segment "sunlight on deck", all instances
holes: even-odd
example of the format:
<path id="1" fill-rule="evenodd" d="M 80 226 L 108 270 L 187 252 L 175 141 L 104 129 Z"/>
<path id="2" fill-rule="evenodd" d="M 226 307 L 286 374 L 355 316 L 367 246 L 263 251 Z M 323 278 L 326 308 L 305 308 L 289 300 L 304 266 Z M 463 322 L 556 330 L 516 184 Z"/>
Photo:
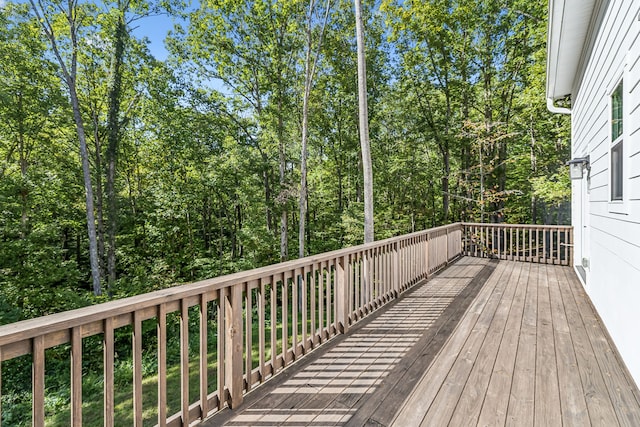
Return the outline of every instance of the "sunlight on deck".
<path id="1" fill-rule="evenodd" d="M 205 425 L 252 426 L 300 425 L 364 426 L 369 425 L 387 426 L 530 425 L 640 425 L 640 407 L 637 388 L 629 377 L 594 310 L 570 267 L 471 258 L 465 257 L 395 303 L 357 325 L 350 334 L 335 341 L 313 359 L 291 367 L 286 378 L 266 384 L 263 390 L 247 396 L 247 405 L 237 411 L 226 410 Z"/>
<path id="2" fill-rule="evenodd" d="M 375 392 L 385 377 L 398 368 L 407 354 L 483 267 L 486 261 L 474 260 L 473 264 L 463 263 L 451 267 L 441 276 L 436 276 L 426 285 L 421 286 L 411 293 L 411 297 L 402 299 L 382 313 L 364 324 L 358 330 L 336 345 L 271 391 L 271 397 L 243 411 L 225 424 L 231 426 L 254 425 L 327 425 L 343 425 L 350 420 L 356 409 L 348 406 Z M 277 397 L 284 399 L 294 395 L 297 401 L 307 395 L 306 401 L 297 403 L 295 408 L 286 408 L 287 403 Z"/>

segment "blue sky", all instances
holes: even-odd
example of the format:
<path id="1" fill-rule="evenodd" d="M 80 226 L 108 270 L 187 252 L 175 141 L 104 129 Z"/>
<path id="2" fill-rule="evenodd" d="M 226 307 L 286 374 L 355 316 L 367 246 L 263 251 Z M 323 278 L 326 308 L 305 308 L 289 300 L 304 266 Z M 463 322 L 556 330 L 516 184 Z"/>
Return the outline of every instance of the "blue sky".
<path id="1" fill-rule="evenodd" d="M 149 48 L 153 56 L 159 60 L 166 60 L 168 53 L 164 44 L 164 40 L 166 37 L 168 32 L 174 28 L 173 18 L 166 15 L 157 15 L 143 18 L 134 22 L 132 26 L 133 30 L 133 35 L 138 38 L 146 37 L 150 40 Z"/>

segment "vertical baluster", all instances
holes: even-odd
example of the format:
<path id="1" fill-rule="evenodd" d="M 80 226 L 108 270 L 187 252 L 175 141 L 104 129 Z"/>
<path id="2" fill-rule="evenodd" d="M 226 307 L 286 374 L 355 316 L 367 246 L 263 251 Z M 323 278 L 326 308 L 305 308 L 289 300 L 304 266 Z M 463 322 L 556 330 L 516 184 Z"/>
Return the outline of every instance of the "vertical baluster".
<path id="1" fill-rule="evenodd" d="M 517 256 L 517 260 L 520 261 L 522 260 L 523 249 L 522 248 L 523 244 L 523 239 L 522 228 L 517 226 L 516 231 L 516 240 Z"/>
<path id="2" fill-rule="evenodd" d="M 369 295 L 369 298 L 371 310 L 376 306 L 377 291 L 378 271 L 379 266 L 378 253 L 378 248 L 371 248 L 371 283 Z"/>
<path id="3" fill-rule="evenodd" d="M 166 381 L 167 377 L 166 366 L 166 358 L 167 352 L 166 347 L 167 339 L 166 316 L 166 305 L 161 303 L 158 307 L 157 320 L 158 358 L 158 427 L 166 427 L 167 409 L 167 388 Z"/>
<path id="4" fill-rule="evenodd" d="M 252 319 L 253 307 L 252 288 L 255 281 L 247 283 L 247 288 L 245 294 L 245 324 L 244 333 L 246 354 L 245 361 L 246 383 L 246 390 L 247 392 L 251 390 L 252 382 L 252 339 Z"/>
<path id="5" fill-rule="evenodd" d="M 472 256 L 473 235 L 471 226 L 467 225 L 469 224 L 465 224 L 463 225 L 464 241 L 464 245 L 465 255 L 468 256 Z"/>
<path id="6" fill-rule="evenodd" d="M 568 228 L 564 230 L 566 234 L 565 237 L 565 242 L 568 244 L 565 247 L 565 254 L 564 265 L 572 266 L 574 263 L 573 259 L 574 257 L 574 243 L 573 228 Z"/>
<path id="7" fill-rule="evenodd" d="M 357 310 L 358 306 L 355 296 L 355 290 L 358 284 L 354 282 L 354 275 L 352 275 L 354 254 L 344 256 L 345 267 L 344 265 L 345 277 L 345 299 L 348 309 L 346 322 L 349 325 L 356 321 L 357 317 L 352 317 Z M 362 260 L 361 267 L 362 269 L 360 295 L 362 301 L 361 310 L 356 316 L 363 316 L 366 309 L 366 285 L 363 286 L 362 283 L 367 283 L 366 274 L 367 276 L 368 256 L 367 251 L 361 252 Z"/>
<path id="8" fill-rule="evenodd" d="M 561 264 L 560 252 L 561 246 L 560 231 L 558 230 L 556 231 L 557 247 L 557 254 L 558 264 Z"/>
<path id="9" fill-rule="evenodd" d="M 420 235 L 418 239 L 418 261 L 419 265 L 420 277 L 421 279 L 425 278 L 426 275 L 424 254 L 425 250 L 424 243 L 424 235 Z"/>
<path id="10" fill-rule="evenodd" d="M 430 241 L 430 236 L 427 232 L 425 235 L 425 245 L 424 243 L 425 251 L 425 269 L 426 273 L 425 278 L 429 279 L 428 278 L 431 271 L 430 272 L 431 267 L 430 258 L 430 247 L 429 249 Z"/>
<path id="11" fill-rule="evenodd" d="M 470 226 L 469 229 L 471 230 L 470 241 L 473 251 L 473 256 L 477 258 L 477 250 L 478 246 L 477 237 L 477 227 L 475 226 Z"/>
<path id="12" fill-rule="evenodd" d="M 354 305 L 357 310 L 359 314 L 357 315 L 362 315 L 362 311 L 363 303 L 364 299 L 362 286 L 364 282 L 362 278 L 362 274 L 363 262 L 361 258 L 356 254 L 353 262 L 354 266 L 353 272 L 349 272 L 350 276 L 352 273 L 354 277 Z"/>
<path id="13" fill-rule="evenodd" d="M 302 271 L 302 294 L 301 298 L 302 306 L 302 317 L 301 321 L 302 323 L 301 327 L 302 331 L 302 353 L 304 354 L 307 349 L 308 327 L 308 294 L 309 276 L 308 278 L 309 270 L 309 266 L 305 265 Z"/>
<path id="14" fill-rule="evenodd" d="M 336 323 L 337 333 L 347 333 L 349 328 L 349 308 L 348 301 L 350 292 L 348 288 L 348 277 L 349 260 L 347 254 L 336 261 L 336 297 L 335 301 L 336 309 Z"/>
<path id="15" fill-rule="evenodd" d="M 388 278 L 387 271 L 388 263 L 387 265 L 388 255 L 388 244 L 380 248 L 381 252 L 381 256 L 380 260 L 381 264 L 380 290 L 380 297 L 383 301 L 387 300 L 388 291 L 388 287 L 389 283 L 387 279 Z"/>
<path id="16" fill-rule="evenodd" d="M 360 308 L 360 315 L 364 315 L 367 305 L 367 296 L 369 283 L 368 278 L 368 268 L 369 262 L 368 257 L 368 253 L 366 250 L 359 253 L 358 273 L 359 275 L 358 280 L 355 284 L 355 288 L 350 285 L 348 289 L 354 289 L 354 291 L 358 293 L 359 299 L 357 299 L 356 307 Z"/>
<path id="17" fill-rule="evenodd" d="M 367 295 L 368 308 L 368 312 L 373 311 L 373 302 L 374 304 L 373 298 L 375 286 L 375 280 L 376 258 L 376 250 L 373 248 L 369 250 L 369 258 L 368 256 L 369 264 L 368 271 L 369 283 Z"/>
<path id="18" fill-rule="evenodd" d="M 392 242 L 386 246 L 385 253 L 385 273 L 384 281 L 386 284 L 386 291 L 387 295 L 391 295 L 393 280 L 392 282 L 391 267 L 391 259 L 392 253 L 391 248 Z"/>
<path id="19" fill-rule="evenodd" d="M 292 345 L 293 359 L 297 358 L 298 352 L 298 338 L 299 324 L 298 320 L 299 314 L 299 309 L 301 305 L 299 292 L 302 287 L 302 274 L 300 269 L 295 269 L 293 274 L 292 289 L 292 299 L 291 303 L 292 317 Z"/>
<path id="20" fill-rule="evenodd" d="M 189 349 L 188 326 L 188 307 L 186 299 L 182 299 L 180 306 L 180 350 L 181 384 L 181 409 L 182 427 L 188 427 L 190 423 L 189 416 Z"/>
<path id="21" fill-rule="evenodd" d="M 318 336 L 317 331 L 317 315 L 316 308 L 317 304 L 316 299 L 317 289 L 320 276 L 319 264 L 313 264 L 311 273 L 310 288 L 311 295 L 310 297 L 311 301 L 310 304 L 311 312 L 310 316 L 311 322 L 310 328 L 311 332 L 311 345 L 312 347 L 316 345 Z"/>
<path id="22" fill-rule="evenodd" d="M 541 230 L 538 226 L 535 231 L 536 239 L 535 237 L 536 243 L 536 256 L 537 262 L 543 263 L 543 259 L 541 259 L 540 251 L 541 245 L 541 240 L 540 236 Z"/>
<path id="23" fill-rule="evenodd" d="M 334 262 L 332 261 L 327 264 L 325 288 L 326 298 L 326 319 L 325 317 L 327 336 L 326 335 L 327 340 L 332 335 L 331 330 L 332 319 L 334 321 L 336 317 L 332 317 L 333 307 L 332 301 L 333 287 L 332 283 L 335 283 L 335 280 L 333 279 L 332 268 L 334 266 Z"/>
<path id="24" fill-rule="evenodd" d="M 277 282 L 278 281 L 276 276 L 271 276 L 270 303 L 270 321 L 271 325 L 270 329 L 271 347 L 271 369 L 272 367 L 271 376 L 275 375 L 277 369 L 276 365 L 277 359 L 277 304 L 277 291 L 278 287 Z"/>
<path id="25" fill-rule="evenodd" d="M 209 411 L 208 398 L 208 314 L 208 301 L 206 293 L 200 294 L 199 311 L 199 351 L 200 355 L 199 359 L 200 365 L 199 371 L 200 391 L 200 399 L 201 419 L 204 420 L 207 416 Z"/>
<path id="26" fill-rule="evenodd" d="M 133 360 L 133 399 L 134 421 L 134 426 L 138 427 L 142 427 L 142 329 L 140 316 L 138 311 L 134 311 L 133 316 L 133 331 L 132 338 Z"/>
<path id="27" fill-rule="evenodd" d="M 492 253 L 494 257 L 494 255 L 499 259 L 500 256 L 499 251 L 499 228 L 492 224 L 491 229 L 491 233 Z"/>
<path id="28" fill-rule="evenodd" d="M 114 341 L 113 318 L 107 318 L 104 322 L 103 348 L 104 372 L 104 427 L 114 427 Z"/>
<path id="29" fill-rule="evenodd" d="M 283 367 L 287 365 L 288 357 L 288 340 L 289 336 L 288 329 L 288 286 L 289 274 L 287 273 L 283 275 L 283 277 L 281 290 L 282 294 L 282 339 L 283 361 Z"/>
<path id="30" fill-rule="evenodd" d="M 226 388 L 226 368 L 225 364 L 226 344 L 226 331 L 227 327 L 226 322 L 227 316 L 226 312 L 227 306 L 226 301 L 228 294 L 228 288 L 225 287 L 220 289 L 218 293 L 217 306 L 217 382 L 218 394 L 219 398 L 218 405 L 218 409 L 221 410 L 227 402 L 228 398 Z"/>
<path id="31" fill-rule="evenodd" d="M 43 427 L 45 419 L 44 403 L 45 379 L 45 355 L 44 336 L 40 335 L 32 339 L 33 352 L 32 373 L 32 421 L 34 427 Z"/>
<path id="32" fill-rule="evenodd" d="M 325 328 L 325 316 L 324 318 L 325 310 L 325 279 L 326 281 L 328 267 L 326 262 L 324 261 L 320 263 L 320 267 L 318 281 L 318 315 L 319 337 L 320 342 L 323 342 L 325 340 L 325 336 L 324 332 Z"/>
<path id="33" fill-rule="evenodd" d="M 380 291 L 379 287 L 380 285 L 381 269 L 382 265 L 381 260 L 381 248 L 374 248 L 374 274 L 372 290 L 372 296 L 377 302 L 380 296 Z"/>
<path id="34" fill-rule="evenodd" d="M 509 230 L 509 259 L 511 260 L 515 260 L 514 249 L 515 248 L 514 243 L 514 227 L 510 225 Z"/>
<path id="35" fill-rule="evenodd" d="M 402 289 L 406 289 L 407 281 L 407 276 L 406 253 L 406 249 L 407 243 L 405 239 L 401 240 L 400 255 L 400 267 L 401 281 L 401 285 Z"/>
<path id="36" fill-rule="evenodd" d="M 400 273 L 400 241 L 396 241 L 393 245 L 392 275 L 393 279 L 393 285 L 394 291 L 396 298 L 400 294 L 401 290 Z"/>
<path id="37" fill-rule="evenodd" d="M 417 254 L 418 250 L 418 241 L 417 237 L 413 237 L 412 240 L 412 255 L 413 277 L 413 281 L 414 285 L 419 279 L 419 270 L 418 259 L 419 259 Z"/>
<path id="38" fill-rule="evenodd" d="M 336 264 L 334 265 L 333 290 L 333 314 L 334 330 L 334 334 L 339 334 L 339 317 L 338 298 L 339 300 L 338 293 L 338 263 L 342 262 L 343 258 L 339 258 L 335 260 Z M 344 274 L 343 275 L 347 272 L 340 274 Z"/>
<path id="39" fill-rule="evenodd" d="M 258 332 L 259 348 L 259 367 L 260 381 L 261 383 L 265 381 L 266 348 L 265 313 L 266 297 L 265 295 L 267 278 L 261 278 L 260 283 L 258 299 L 258 316 L 259 328 Z"/>
<path id="40" fill-rule="evenodd" d="M 81 327 L 73 327 L 71 333 L 71 424 L 75 426 L 82 426 L 82 342 Z"/>

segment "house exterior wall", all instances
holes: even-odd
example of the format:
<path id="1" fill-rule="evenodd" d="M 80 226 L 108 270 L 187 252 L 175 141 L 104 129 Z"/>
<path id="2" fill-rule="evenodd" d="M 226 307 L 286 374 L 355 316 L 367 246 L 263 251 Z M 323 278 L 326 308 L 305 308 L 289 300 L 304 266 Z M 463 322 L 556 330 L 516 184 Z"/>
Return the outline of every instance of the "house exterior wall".
<path id="1" fill-rule="evenodd" d="M 636 383 L 640 385 L 640 20 L 640 3 L 636 0 L 609 0 L 599 31 L 592 35 L 593 48 L 584 66 L 584 72 L 573 92 L 572 119 L 572 157 L 590 156 L 590 179 L 577 180 L 572 182 L 573 200 L 572 220 L 576 236 L 575 246 L 575 264 L 580 265 L 585 257 L 586 289 L 618 348 Z M 623 79 L 623 202 L 611 202 L 611 170 L 610 166 L 611 128 L 610 96 L 620 79 Z"/>

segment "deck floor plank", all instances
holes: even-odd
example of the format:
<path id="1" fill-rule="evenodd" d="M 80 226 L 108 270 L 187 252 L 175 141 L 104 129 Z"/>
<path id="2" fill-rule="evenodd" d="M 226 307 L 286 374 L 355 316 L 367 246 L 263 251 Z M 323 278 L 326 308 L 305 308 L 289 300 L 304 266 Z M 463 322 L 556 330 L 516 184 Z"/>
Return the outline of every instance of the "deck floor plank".
<path id="1" fill-rule="evenodd" d="M 609 393 L 609 397 L 621 425 L 640 426 L 640 414 L 636 409 L 640 403 L 638 396 L 638 390 L 626 369 L 619 369 L 624 366 L 607 331 L 575 275 L 569 273 L 566 269 L 560 273 L 564 273 L 564 279 L 567 283 L 585 326 L 585 330 L 589 338 L 601 371 L 604 382 Z"/>
<path id="2" fill-rule="evenodd" d="M 464 290 L 450 305 L 442 315 L 424 335 L 421 340 L 410 352 L 390 375 L 385 378 L 380 387 L 380 392 L 372 396 L 363 404 L 349 421 L 346 426 L 354 426 L 370 424 L 377 425 L 389 425 L 393 419 L 395 412 L 388 409 L 399 407 L 413 389 L 418 380 L 423 376 L 425 368 L 436 356 L 458 323 L 460 319 L 495 268 L 496 263 L 478 263 L 468 265 L 466 269 L 458 273 L 455 269 L 448 270 L 447 274 L 439 275 L 436 280 L 450 280 L 458 286 L 463 285 L 470 275 L 474 276 L 473 280 Z"/>
<path id="3" fill-rule="evenodd" d="M 557 369 L 553 327 L 551 313 L 551 305 L 548 278 L 544 273 L 545 265 L 536 264 L 532 267 L 536 273 L 538 281 L 538 312 L 536 358 L 535 395 L 535 424 L 543 426 L 562 426 L 560 398 L 560 391 L 558 383 L 558 373 Z"/>
<path id="4" fill-rule="evenodd" d="M 568 319 L 572 319 L 572 327 L 571 331 L 577 360 L 579 374 L 581 379 L 591 424 L 607 426 L 619 424 L 607 389 L 593 348 L 589 339 L 587 329 L 579 310 L 579 306 L 573 296 L 573 292 L 570 286 L 564 286 L 561 291 Z"/>
<path id="5" fill-rule="evenodd" d="M 511 389 L 512 380 L 518 347 L 519 338 L 523 319 L 529 276 L 530 264 L 521 263 L 517 284 L 517 288 L 507 322 L 487 391 L 483 403 L 477 425 L 504 425 L 506 419 L 509 403 L 509 394 L 504 391 Z"/>
<path id="6" fill-rule="evenodd" d="M 510 426 L 559 425 L 640 426 L 640 394 L 619 356 L 607 333 L 571 267 L 465 257 L 350 328 L 349 334 L 337 336 L 245 396 L 245 404 L 234 410 L 226 409 L 204 422 L 203 426 L 340 426 L 344 427 L 375 426 L 506 425 Z"/>
<path id="7" fill-rule="evenodd" d="M 471 373 L 467 376 L 466 383 L 449 424 L 451 425 L 476 424 L 488 391 L 489 385 L 494 368 L 499 359 L 498 353 L 507 325 L 513 303 L 518 297 L 516 292 L 518 287 L 512 286 L 507 288 L 500 301 L 493 317 L 473 366 Z M 506 282 L 519 281 L 522 263 L 514 268 Z"/>
<path id="8" fill-rule="evenodd" d="M 589 424 L 588 411 L 581 380 L 579 375 L 575 375 L 578 369 L 578 365 L 568 320 L 561 294 L 561 287 L 566 287 L 569 283 L 560 283 L 557 274 L 558 270 L 554 268 L 546 268 L 549 279 L 549 291 L 552 304 L 552 318 L 556 351 L 559 389 L 563 391 L 560 395 L 562 412 L 562 421 L 565 426 L 581 426 Z M 560 273 L 564 279 L 562 271 Z"/>
<path id="9" fill-rule="evenodd" d="M 530 264 L 527 279 L 527 287 L 522 320 L 520 327 L 516 357 L 512 379 L 507 413 L 506 426 L 532 426 L 534 422 L 536 352 L 537 304 L 538 292 L 537 277 Z"/>
<path id="10" fill-rule="evenodd" d="M 467 344 L 469 336 L 482 314 L 486 313 L 484 309 L 493 296 L 499 291 L 500 278 L 505 271 L 504 267 L 500 264 L 490 279 L 487 283 L 470 308 L 437 358 L 438 364 L 433 363 L 427 371 L 404 404 L 402 408 L 410 407 L 406 410 L 401 410 L 398 416 L 394 421 L 397 425 L 419 425 L 425 418 L 441 390 L 448 380 L 451 372 L 458 359 L 458 355 L 463 354 L 464 348 Z"/>

